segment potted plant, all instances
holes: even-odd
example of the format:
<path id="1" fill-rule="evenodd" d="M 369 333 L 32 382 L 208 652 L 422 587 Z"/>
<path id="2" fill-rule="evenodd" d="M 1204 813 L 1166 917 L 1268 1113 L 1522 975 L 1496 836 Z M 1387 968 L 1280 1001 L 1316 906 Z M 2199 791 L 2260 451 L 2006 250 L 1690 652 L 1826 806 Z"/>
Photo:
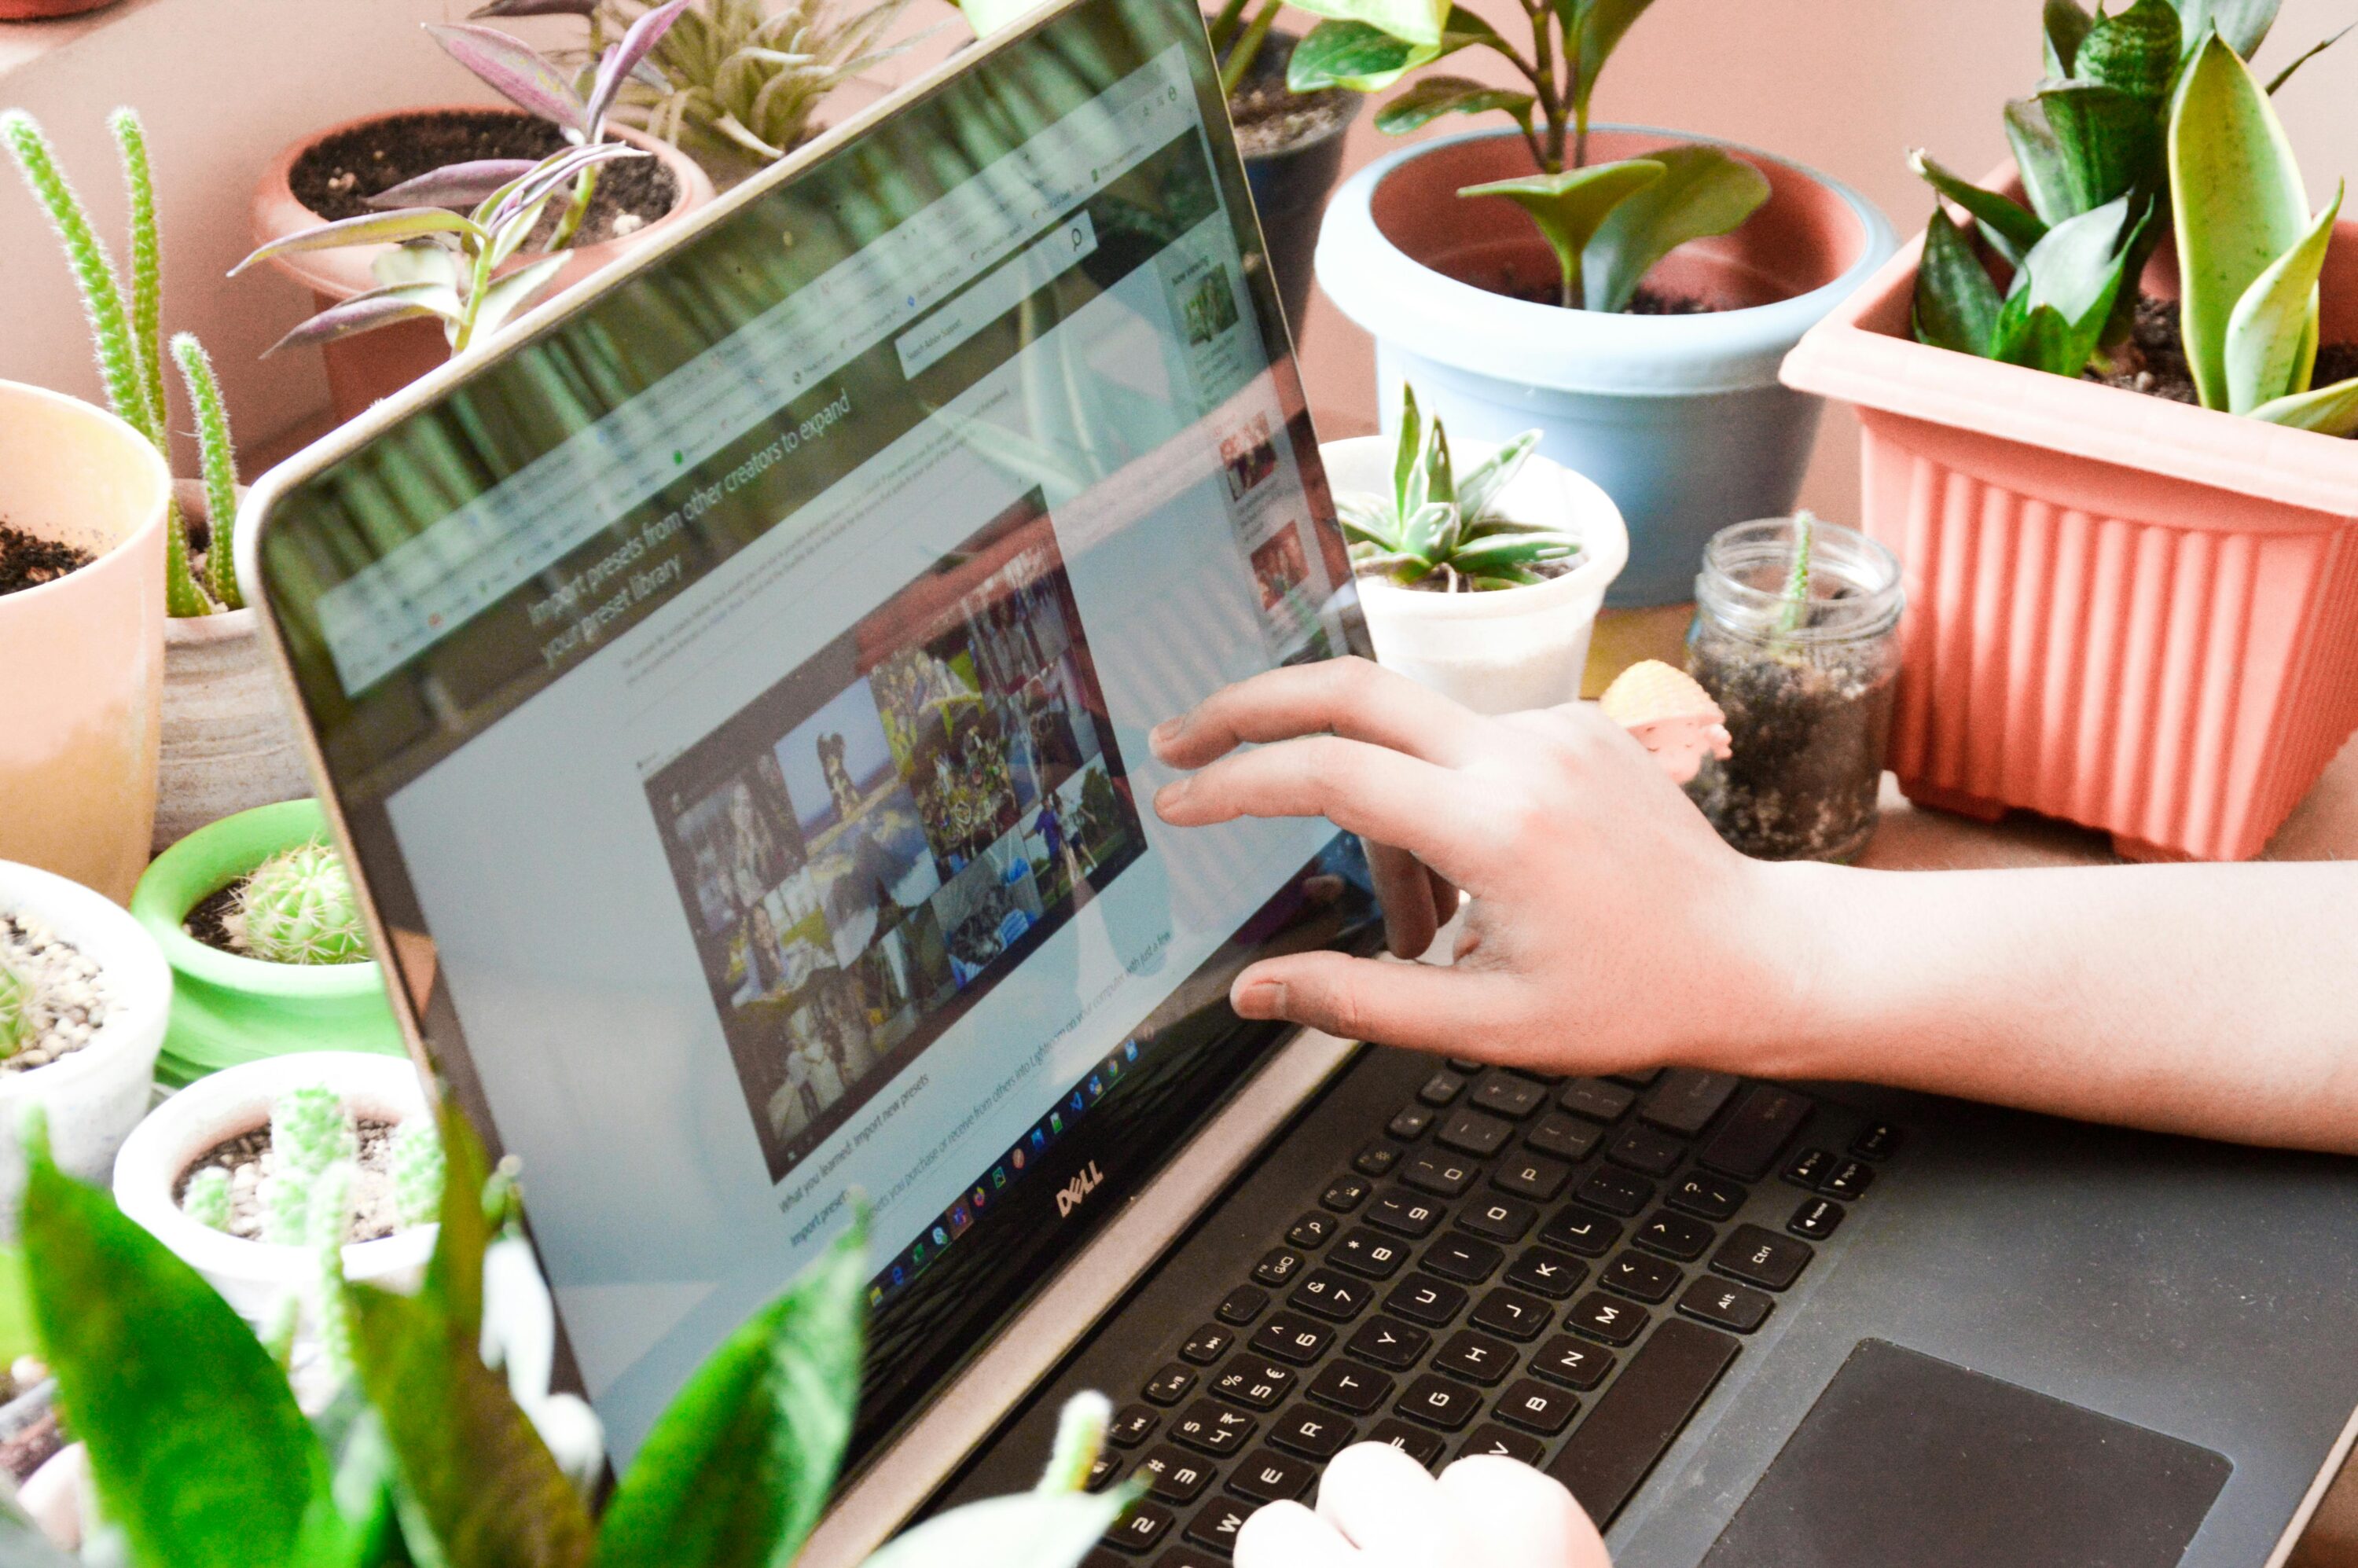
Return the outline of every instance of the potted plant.
<path id="1" fill-rule="evenodd" d="M 1329 208 L 1315 255 L 1318 281 L 1339 308 L 1375 337 L 1379 405 L 1389 410 L 1406 380 L 1462 435 L 1499 441 L 1531 424 L 1541 429 L 1541 453 L 1601 484 L 1628 521 L 1631 557 L 1608 602 L 1625 608 L 1684 603 L 1704 544 L 1721 525 L 1790 511 L 1812 447 L 1820 405 L 1777 384 L 1784 351 L 1890 254 L 1890 228 L 1865 198 L 1796 164 L 1744 147 L 1633 127 L 1591 125 L 1587 107 L 1601 69 L 1647 0 L 1577 0 L 1525 7 L 1533 31 L 1527 54 L 1475 14 L 1444 1 L 1313 0 L 1324 20 L 1293 54 L 1288 80 L 1298 91 L 1332 85 L 1379 92 L 1458 49 L 1483 48 L 1509 60 L 1529 87 L 1505 91 L 1451 75 L 1425 74 L 1378 112 L 1379 129 L 1403 134 L 1449 114 L 1503 113 L 1511 127 L 1440 138 L 1388 157 L 1346 181 Z"/>
<path id="2" fill-rule="evenodd" d="M 2358 388 L 2337 379 L 2358 368 L 2358 225 L 2328 209 L 2312 216 L 2280 124 L 2244 58 L 2260 45 L 2273 5 L 2237 7 L 2233 37 L 2214 32 L 2204 11 L 2147 1 L 2104 21 L 2050 5 L 2050 83 L 2007 110 L 2020 163 L 1974 188 L 1918 155 L 1920 172 L 1969 214 L 1975 238 L 1939 213 L 1925 235 L 1802 343 L 1784 367 L 1790 384 L 1857 404 L 1864 438 L 1864 526 L 1903 558 L 1909 607 L 1890 762 L 1911 798 L 1991 819 L 2017 806 L 2107 830 L 2125 856 L 2239 859 L 2255 854 L 2358 724 L 2358 690 L 2343 652 L 2357 636 L 2358 447 L 2329 432 L 2350 428 Z"/>
<path id="3" fill-rule="evenodd" d="M 660 241 L 714 195 L 711 182 L 691 158 L 662 141 L 611 119 L 617 93 L 688 0 L 670 0 L 609 49 L 582 86 L 521 40 L 478 24 L 428 25 L 438 44 L 515 107 L 435 106 L 347 122 L 288 147 L 264 174 L 253 201 L 255 251 L 232 274 L 264 261 L 312 293 L 321 311 L 273 347 L 320 346 L 337 416 L 349 418 L 488 336 L 514 312 L 590 276 L 631 251 Z"/>
<path id="4" fill-rule="evenodd" d="M 103 1179 L 147 1106 L 170 993 L 169 973 L 146 932 L 118 906 L 89 888 L 29 866 L 0 860 L 0 1215 L 13 1216 L 23 1173 L 18 1137 L 28 1109 L 38 1108 L 46 1118 L 56 1161 L 85 1180 Z"/>
<path id="5" fill-rule="evenodd" d="M 1628 537 L 1613 502 L 1593 482 L 1534 453 L 1540 432 L 1527 430 L 1501 446 L 1467 444 L 1471 466 L 1458 470 L 1441 418 L 1422 419 L 1413 390 L 1404 388 L 1398 438 L 1366 437 L 1323 444 L 1321 450 L 1354 563 L 1360 602 L 1379 661 L 1483 713 L 1502 713 L 1572 701 L 1578 696 L 1593 624 L 1608 587 L 1627 557 Z"/>
<path id="6" fill-rule="evenodd" d="M 0 0 L 0 23 L 46 20 L 78 16 L 114 4 L 116 0 Z"/>
<path id="7" fill-rule="evenodd" d="M 365 928 L 317 800 L 308 798 L 252 809 L 202 828 L 157 858 L 139 883 L 130 907 L 172 965 L 176 983 L 160 1076 L 178 1084 L 225 1067 L 276 1055 L 326 1049 L 406 1057 L 406 1048 L 385 996 L 383 968 L 369 953 Z"/>

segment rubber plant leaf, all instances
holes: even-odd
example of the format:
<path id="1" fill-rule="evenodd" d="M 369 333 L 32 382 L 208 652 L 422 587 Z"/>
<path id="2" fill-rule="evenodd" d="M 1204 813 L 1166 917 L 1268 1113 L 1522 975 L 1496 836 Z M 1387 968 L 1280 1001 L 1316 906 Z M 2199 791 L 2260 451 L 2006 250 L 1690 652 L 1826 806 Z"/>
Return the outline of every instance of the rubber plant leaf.
<path id="1" fill-rule="evenodd" d="M 1587 245 L 1615 207 L 1628 197 L 1664 178 L 1666 165 L 1647 157 L 1573 168 L 1557 173 L 1529 176 L 1461 188 L 1459 197 L 1499 196 L 1514 201 L 1528 212 L 1558 258 L 1563 276 L 1564 302 L 1571 305 L 1583 297 L 1583 258 Z"/>
<path id="2" fill-rule="evenodd" d="M 2046 0 L 2043 11 L 2043 49 L 2047 73 L 2050 78 L 2066 79 L 2074 75 L 2077 49 L 2094 25 L 2094 18 L 2074 0 Z"/>
<path id="3" fill-rule="evenodd" d="M 402 321 L 426 318 L 440 319 L 454 328 L 465 309 L 456 290 L 436 284 L 412 284 L 380 288 L 341 302 L 303 321 L 264 351 L 265 358 L 282 350 L 327 343 Z"/>
<path id="4" fill-rule="evenodd" d="M 1576 43 L 1580 70 L 1574 81 L 1573 99 L 1574 109 L 1585 119 L 1596 81 L 1604 66 L 1623 37 L 1648 8 L 1652 0 L 1556 0 L 1559 12 L 1563 19 L 1566 35 Z"/>
<path id="5" fill-rule="evenodd" d="M 448 165 L 405 181 L 366 200 L 373 208 L 441 207 L 471 209 L 538 167 L 534 160 L 500 158 L 474 160 Z"/>
<path id="6" fill-rule="evenodd" d="M 1452 0 L 1296 0 L 1299 9 L 1327 19 L 1360 23 L 1409 44 L 1439 49 L 1453 8 Z"/>
<path id="7" fill-rule="evenodd" d="M 1918 274 L 1913 309 L 1913 335 L 1926 344 L 1989 358 L 2002 303 L 1997 288 L 1962 232 L 1942 210 L 1936 209 L 1928 225 Z"/>
<path id="8" fill-rule="evenodd" d="M 228 276 L 234 276 L 259 262 L 279 255 L 373 243 L 397 243 L 429 235 L 464 236 L 480 243 L 489 238 L 482 228 L 466 216 L 436 207 L 416 207 L 390 212 L 362 215 L 297 232 L 263 244 L 235 265 Z"/>
<path id="9" fill-rule="evenodd" d="M 1074 1568 L 1135 1501 L 1139 1493 L 1134 1487 L 1119 1487 L 1101 1494 L 1038 1491 L 990 1498 L 940 1514 L 902 1534 L 868 1559 L 866 1568 Z"/>
<path id="10" fill-rule="evenodd" d="M 2319 311 L 2318 280 L 2345 190 L 2338 187 L 2333 199 L 2319 214 L 2309 232 L 2267 268 L 2247 289 L 2230 315 L 2223 349 L 2230 412 L 2244 414 L 2274 400 L 2308 391 L 2318 346 Z"/>
<path id="11" fill-rule="evenodd" d="M 32 1311 L 45 1358 L 58 1379 L 58 1401 L 68 1428 L 84 1444 L 101 1509 L 127 1539 L 133 1562 L 180 1568 L 276 1568 L 294 1563 L 307 1519 L 330 1509 L 329 1461 L 283 1375 L 248 1326 L 202 1276 L 117 1208 L 111 1195 L 65 1176 L 49 1157 L 46 1136 L 37 1132 L 28 1141 L 21 1226 Z"/>
<path id="12" fill-rule="evenodd" d="M 619 42 L 610 47 L 599 63 L 594 82 L 587 105 L 584 124 L 594 134 L 624 83 L 694 0 L 670 0 L 665 4 L 644 13 L 631 24 Z"/>
<path id="13" fill-rule="evenodd" d="M 2180 15 L 2169 0 L 2136 0 L 2136 4 L 2115 16 L 2098 20 L 2086 35 L 2069 76 L 2124 92 L 2152 109 L 2164 102 L 2182 51 Z"/>
<path id="14" fill-rule="evenodd" d="M 1635 191 L 1611 209 L 1585 248 L 1583 273 L 1585 308 L 1616 313 L 1628 308 L 1645 276 L 1669 252 L 1689 242 L 1730 232 L 1745 222 L 1769 197 L 1769 182 L 1758 168 L 1714 146 L 1690 145 L 1657 150 L 1647 156 L 1665 170 L 1661 178 Z"/>
<path id="15" fill-rule="evenodd" d="M 2130 251 L 2146 220 L 2130 221 L 2131 200 L 2125 197 L 2058 225 L 2028 254 L 1997 317 L 1992 341 L 1992 357 L 2059 374 L 2077 375 L 2093 352 L 2125 273 Z"/>
<path id="16" fill-rule="evenodd" d="M 1381 92 L 1410 71 L 1440 58 L 1445 52 L 1439 45 L 1422 46 L 1409 43 L 1362 21 L 1328 20 L 1320 22 L 1297 44 L 1288 61 L 1288 89 L 1298 93 L 1338 87 L 1364 92 Z"/>
<path id="17" fill-rule="evenodd" d="M 1374 122 L 1380 132 L 1395 135 L 1410 133 L 1446 114 L 1476 114 L 1498 110 L 1506 112 L 1528 127 L 1536 99 L 1529 92 L 1497 88 L 1466 79 L 1444 75 L 1424 77 L 1381 106 Z"/>
<path id="18" fill-rule="evenodd" d="M 425 25 L 427 29 L 446 52 L 497 92 L 528 113 L 579 135 L 588 127 L 586 107 L 574 87 L 556 67 L 525 42 L 497 29 L 469 23 Z"/>
<path id="19" fill-rule="evenodd" d="M 2266 91 L 2272 96 L 2280 90 L 2301 66 L 2338 43 L 2358 25 L 2354 23 L 2346 26 L 2307 49 L 2280 70 L 2267 83 Z"/>
<path id="20" fill-rule="evenodd" d="M 2353 378 L 2321 388 L 2277 399 L 2248 411 L 2251 417 L 2289 427 L 2313 431 L 2341 438 L 2358 431 L 2358 378 Z"/>
<path id="21" fill-rule="evenodd" d="M 470 348 L 480 347 L 484 338 L 498 330 L 510 317 L 528 306 L 553 281 L 568 259 L 562 255 L 545 257 L 495 279 L 483 292 L 477 306 Z M 455 335 L 458 324 L 452 323 L 450 332 Z"/>
<path id="22" fill-rule="evenodd" d="M 1535 428 L 1516 435 L 1456 479 L 1457 501 L 1470 534 L 1479 525 L 1491 521 L 1487 515 L 1502 491 L 1513 481 L 1540 442 L 1543 432 Z"/>
<path id="23" fill-rule="evenodd" d="M 2231 49 L 2247 61 L 2264 42 L 2280 9 L 2280 0 L 2178 0 L 2181 27 L 2181 49 L 2190 56 L 2200 49 L 2204 38 L 2214 29 Z"/>
<path id="24" fill-rule="evenodd" d="M 859 1396 L 867 1273 L 864 1221 L 845 1236 L 777 1299 L 732 1334 L 694 1376 L 655 1424 L 606 1510 L 596 1542 L 596 1568 L 787 1568 L 825 1506 L 848 1442 Z M 941 1563 L 980 1563 L 985 1538 L 960 1538 Z M 1107 1513 L 1080 1548 L 1085 1552 L 1115 1517 Z"/>
<path id="25" fill-rule="evenodd" d="M 2046 234 L 2048 225 L 2038 216 L 2003 194 L 1972 184 L 1935 161 L 1920 148 L 1909 153 L 1909 168 L 1943 197 L 1953 201 L 1974 218 L 1987 241 L 2012 265 L 2018 265 L 2022 256 Z"/>
<path id="26" fill-rule="evenodd" d="M 2232 313 L 2255 281 L 2309 232 L 2310 217 L 2297 162 L 2283 127 L 2247 66 L 2215 35 L 2207 38 L 2181 78 L 2169 124 L 2168 160 L 2181 288 L 2180 327 L 2193 379 L 2203 406 L 2222 409 L 2230 405 L 2224 342 Z"/>
<path id="27" fill-rule="evenodd" d="M 2064 200 L 2071 215 L 2092 211 L 2110 201 L 2158 183 L 2162 147 L 2162 124 L 2153 104 L 2117 88 L 2089 82 L 2068 82 L 2042 89 L 2036 96 L 2059 152 Z"/>
<path id="28" fill-rule="evenodd" d="M 2039 102 L 2036 98 L 2008 101 L 2002 114 L 2006 137 L 2032 211 L 2050 226 L 2079 214 L 2069 199 L 2069 178 L 2064 166 L 2064 156 Z"/>

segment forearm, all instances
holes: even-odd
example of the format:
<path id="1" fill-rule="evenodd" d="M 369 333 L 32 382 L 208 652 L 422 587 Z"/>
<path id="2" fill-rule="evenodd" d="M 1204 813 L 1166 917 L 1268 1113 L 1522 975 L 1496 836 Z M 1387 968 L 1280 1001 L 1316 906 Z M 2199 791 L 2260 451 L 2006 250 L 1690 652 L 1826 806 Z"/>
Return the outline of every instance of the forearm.
<path id="1" fill-rule="evenodd" d="M 1889 1083 L 2073 1117 L 2251 1142 L 2358 1152 L 2358 866 L 2329 863 L 1888 873 L 1815 866 L 1763 868 L 1774 914 L 1774 997 L 1748 1049 L 1757 1072 Z"/>

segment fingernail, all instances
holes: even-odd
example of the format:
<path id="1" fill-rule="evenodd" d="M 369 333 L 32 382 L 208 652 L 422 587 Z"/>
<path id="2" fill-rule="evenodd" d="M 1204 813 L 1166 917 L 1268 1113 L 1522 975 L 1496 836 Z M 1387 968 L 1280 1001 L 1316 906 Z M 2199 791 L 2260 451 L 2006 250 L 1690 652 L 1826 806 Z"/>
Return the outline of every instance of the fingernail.
<path id="1" fill-rule="evenodd" d="M 1282 982 L 1275 980 L 1259 980 L 1243 985 L 1238 989 L 1234 1000 L 1235 1011 L 1241 1016 L 1252 1019 L 1272 1019 L 1282 1015 L 1286 999 L 1286 988 Z"/>
<path id="2" fill-rule="evenodd" d="M 1162 787 L 1155 795 L 1155 804 L 1158 813 L 1167 816 L 1170 808 L 1181 802 L 1188 790 L 1192 780 L 1183 777 Z"/>
<path id="3" fill-rule="evenodd" d="M 1149 732 L 1150 746 L 1159 752 L 1177 739 L 1184 723 L 1183 719 L 1174 717 L 1154 726 Z"/>

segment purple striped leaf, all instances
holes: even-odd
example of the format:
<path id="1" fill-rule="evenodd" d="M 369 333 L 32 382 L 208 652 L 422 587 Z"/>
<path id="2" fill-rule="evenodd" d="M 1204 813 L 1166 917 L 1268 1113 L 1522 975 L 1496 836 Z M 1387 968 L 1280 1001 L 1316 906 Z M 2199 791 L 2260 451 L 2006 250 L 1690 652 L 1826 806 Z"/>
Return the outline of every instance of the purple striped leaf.
<path id="1" fill-rule="evenodd" d="M 265 351 L 264 358 L 287 348 L 321 344 L 406 320 L 431 317 L 455 321 L 463 309 L 455 290 L 430 285 L 410 285 L 373 291 L 338 304 L 303 322 Z"/>
<path id="2" fill-rule="evenodd" d="M 620 158 L 650 156 L 623 143 L 598 143 L 586 146 L 571 147 L 553 156 L 510 187 L 482 221 L 492 229 L 503 228 L 518 212 L 541 201 L 592 166 Z"/>
<path id="3" fill-rule="evenodd" d="M 454 163 L 401 183 L 367 200 L 371 206 L 387 209 L 411 207 L 471 208 L 538 167 L 535 160 L 499 158 Z"/>
<path id="4" fill-rule="evenodd" d="M 599 0 L 492 0 L 471 13 L 471 19 L 492 17 L 564 15 L 592 16 L 598 8 Z"/>
<path id="5" fill-rule="evenodd" d="M 590 135 L 595 136 L 621 86 L 691 4 L 691 0 L 669 0 L 666 4 L 644 15 L 630 27 L 620 41 L 609 49 L 600 62 L 584 123 Z"/>
<path id="6" fill-rule="evenodd" d="M 426 24 L 427 29 L 448 53 L 497 92 L 528 112 L 577 133 L 587 125 L 585 108 L 579 95 L 557 70 L 525 42 L 497 29 L 471 24 Z"/>
<path id="7" fill-rule="evenodd" d="M 471 218 L 438 208 L 419 207 L 339 221 L 282 237 L 259 247 L 231 270 L 232 277 L 262 260 L 284 254 L 373 243 L 398 243 L 435 235 L 469 236 L 481 240 L 488 236 Z"/>

